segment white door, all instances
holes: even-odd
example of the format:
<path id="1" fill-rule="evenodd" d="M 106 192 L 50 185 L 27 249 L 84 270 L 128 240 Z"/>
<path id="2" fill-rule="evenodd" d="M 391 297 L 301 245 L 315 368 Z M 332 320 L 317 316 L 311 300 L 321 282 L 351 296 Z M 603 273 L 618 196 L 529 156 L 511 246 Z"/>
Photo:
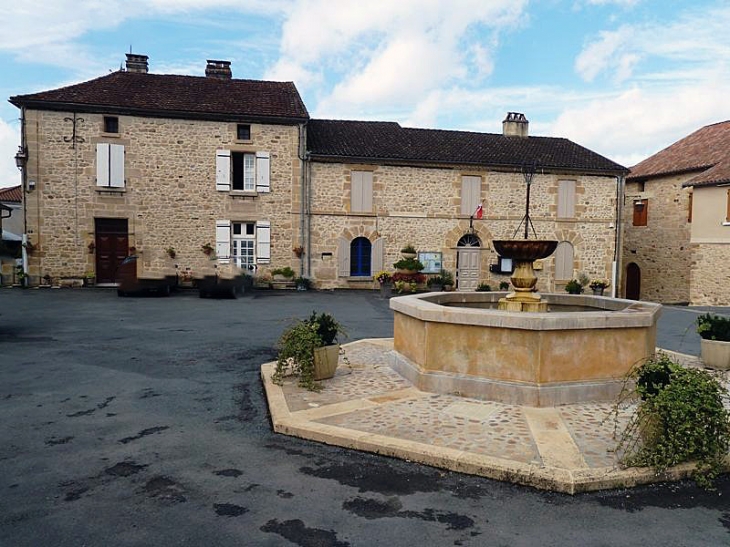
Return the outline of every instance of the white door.
<path id="1" fill-rule="evenodd" d="M 457 249 L 457 289 L 460 291 L 473 291 L 477 288 L 480 278 L 480 249 L 472 247 L 466 247 Z"/>

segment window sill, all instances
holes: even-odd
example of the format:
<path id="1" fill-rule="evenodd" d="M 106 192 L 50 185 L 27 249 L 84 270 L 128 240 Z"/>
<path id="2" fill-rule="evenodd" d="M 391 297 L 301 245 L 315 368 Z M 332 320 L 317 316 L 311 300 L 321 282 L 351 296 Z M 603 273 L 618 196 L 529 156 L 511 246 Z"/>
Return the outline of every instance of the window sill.
<path id="1" fill-rule="evenodd" d="M 257 191 L 229 190 L 228 195 L 233 199 L 248 199 L 246 198 L 254 199 L 259 196 Z"/>
<path id="2" fill-rule="evenodd" d="M 372 282 L 374 278 L 371 276 L 349 276 L 345 279 L 349 282 Z"/>
<path id="3" fill-rule="evenodd" d="M 118 133 L 112 133 L 102 132 L 100 135 L 101 137 L 106 138 L 120 138 L 122 134 Z"/>
<path id="4" fill-rule="evenodd" d="M 723 221 L 722 226 L 730 226 L 730 222 L 726 222 L 728 221 L 724 222 Z"/>
<path id="5" fill-rule="evenodd" d="M 96 187 L 96 192 L 101 195 L 124 195 L 126 192 L 126 187 Z"/>
<path id="6" fill-rule="evenodd" d="M 235 144 L 253 144 L 253 140 L 251 139 L 244 139 L 246 140 L 240 139 L 235 139 Z"/>

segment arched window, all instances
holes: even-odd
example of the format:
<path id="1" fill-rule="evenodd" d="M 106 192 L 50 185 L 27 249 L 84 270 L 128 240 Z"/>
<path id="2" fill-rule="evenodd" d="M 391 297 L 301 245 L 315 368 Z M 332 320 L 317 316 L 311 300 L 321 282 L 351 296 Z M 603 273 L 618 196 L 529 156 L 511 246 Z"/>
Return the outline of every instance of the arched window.
<path id="1" fill-rule="evenodd" d="M 573 278 L 574 264 L 574 249 L 572 243 L 565 241 L 563 241 L 558 244 L 555 254 L 555 280 L 569 280 Z"/>
<path id="2" fill-rule="evenodd" d="M 370 241 L 364 237 L 357 237 L 350 243 L 350 276 L 357 277 L 365 277 L 371 275 L 371 252 L 372 246 Z"/>

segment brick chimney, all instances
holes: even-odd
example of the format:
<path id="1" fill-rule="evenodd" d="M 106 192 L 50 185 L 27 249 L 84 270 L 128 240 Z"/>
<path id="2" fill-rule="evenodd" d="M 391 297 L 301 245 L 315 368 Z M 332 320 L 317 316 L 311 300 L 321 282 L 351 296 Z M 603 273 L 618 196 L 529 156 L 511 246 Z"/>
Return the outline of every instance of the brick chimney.
<path id="1" fill-rule="evenodd" d="M 216 60 L 207 60 L 207 64 L 205 72 L 206 77 L 222 79 L 232 79 L 232 74 L 230 66 L 230 61 Z"/>
<path id="2" fill-rule="evenodd" d="M 515 112 L 508 112 L 506 117 L 503 121 L 503 135 L 510 137 L 528 137 L 529 123 L 524 114 Z"/>
<path id="3" fill-rule="evenodd" d="M 144 73 L 148 73 L 148 55 L 141 55 L 137 54 L 127 53 L 126 56 L 126 72 Z"/>

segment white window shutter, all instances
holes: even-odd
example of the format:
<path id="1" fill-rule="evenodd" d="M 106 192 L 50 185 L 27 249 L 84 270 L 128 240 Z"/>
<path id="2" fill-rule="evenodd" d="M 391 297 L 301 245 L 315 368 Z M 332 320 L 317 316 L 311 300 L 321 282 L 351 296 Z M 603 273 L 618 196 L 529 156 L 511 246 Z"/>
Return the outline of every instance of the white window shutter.
<path id="1" fill-rule="evenodd" d="M 266 193 L 270 192 L 270 156 L 269 152 L 256 152 L 256 191 Z"/>
<path id="2" fill-rule="evenodd" d="M 256 226 L 257 248 L 257 263 L 263 263 L 267 264 L 270 263 L 271 253 L 271 225 L 269 221 L 259 221 Z"/>
<path id="3" fill-rule="evenodd" d="M 231 235 L 231 224 L 230 220 L 216 220 L 216 255 L 220 263 L 225 264 L 230 263 Z"/>
<path id="4" fill-rule="evenodd" d="M 362 212 L 362 190 L 363 172 L 359 171 L 351 171 L 351 212 Z"/>
<path id="5" fill-rule="evenodd" d="M 229 191 L 231 187 L 230 183 L 231 173 L 231 154 L 230 150 L 216 150 L 216 190 L 221 191 Z"/>
<path id="6" fill-rule="evenodd" d="M 103 143 L 97 143 L 97 186 L 109 186 L 110 181 L 109 150 L 109 144 Z"/>
<path id="7" fill-rule="evenodd" d="M 349 277 L 350 273 L 350 242 L 341 236 L 338 240 L 338 251 L 337 255 L 338 265 L 338 276 L 343 277 Z"/>
<path id="8" fill-rule="evenodd" d="M 125 184 L 125 156 L 124 145 L 110 144 L 109 147 L 109 161 L 110 167 L 109 171 L 110 175 L 109 185 L 112 187 L 124 188 Z"/>
<path id="9" fill-rule="evenodd" d="M 461 214 L 467 216 L 472 216 L 475 212 L 478 205 L 481 201 L 481 177 L 477 176 L 462 176 L 461 201 Z"/>
<path id="10" fill-rule="evenodd" d="M 361 190 L 362 194 L 361 203 L 361 211 L 366 212 L 372 212 L 373 208 L 373 173 L 369 171 L 362 173 L 362 183 Z"/>
<path id="11" fill-rule="evenodd" d="M 383 270 L 384 254 L 384 246 L 385 238 L 382 237 L 375 240 L 372 245 L 371 252 L 371 275 L 375 275 L 379 271 Z"/>
<path id="12" fill-rule="evenodd" d="M 560 180 L 558 188 L 558 195 L 557 214 L 558 218 L 573 218 L 575 215 L 575 181 L 571 180 Z"/>

